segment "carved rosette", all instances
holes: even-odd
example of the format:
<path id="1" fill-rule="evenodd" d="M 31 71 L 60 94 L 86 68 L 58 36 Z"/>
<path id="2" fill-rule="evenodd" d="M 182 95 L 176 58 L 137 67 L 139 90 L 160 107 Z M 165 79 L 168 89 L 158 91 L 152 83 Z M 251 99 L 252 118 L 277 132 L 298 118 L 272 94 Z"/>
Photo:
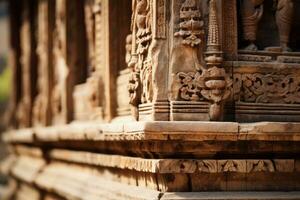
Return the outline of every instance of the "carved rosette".
<path id="1" fill-rule="evenodd" d="M 229 97 L 231 92 L 230 88 L 232 84 L 231 78 L 227 75 L 225 70 L 222 66 L 223 59 L 221 49 L 219 38 L 219 30 L 217 18 L 217 11 L 216 0 L 211 0 L 210 2 L 209 15 L 209 19 L 208 36 L 206 57 L 205 59 L 207 66 L 205 80 L 205 88 L 200 92 L 204 97 L 211 102 L 210 108 L 209 109 L 209 113 L 210 119 L 214 121 L 218 121 L 222 119 L 223 115 L 223 102 Z"/>

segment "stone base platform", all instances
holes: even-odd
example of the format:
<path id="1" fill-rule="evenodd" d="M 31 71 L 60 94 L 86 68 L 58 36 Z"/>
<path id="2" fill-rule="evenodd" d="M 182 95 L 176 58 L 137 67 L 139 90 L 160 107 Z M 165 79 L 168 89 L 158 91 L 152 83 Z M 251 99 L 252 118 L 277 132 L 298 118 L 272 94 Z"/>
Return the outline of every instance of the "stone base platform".
<path id="1" fill-rule="evenodd" d="M 260 199 L 300 199 L 300 174 L 300 123 L 289 123 L 269 122 L 242 124 L 229 122 L 137 122 L 135 123 L 97 124 L 93 123 L 85 124 L 76 123 L 57 127 L 26 129 L 6 132 L 2 137 L 10 146 L 11 154 L 1 165 L 2 172 L 8 174 L 15 183 L 19 195 L 30 194 L 31 199 L 158 199 L 166 200 L 177 199 Z"/>

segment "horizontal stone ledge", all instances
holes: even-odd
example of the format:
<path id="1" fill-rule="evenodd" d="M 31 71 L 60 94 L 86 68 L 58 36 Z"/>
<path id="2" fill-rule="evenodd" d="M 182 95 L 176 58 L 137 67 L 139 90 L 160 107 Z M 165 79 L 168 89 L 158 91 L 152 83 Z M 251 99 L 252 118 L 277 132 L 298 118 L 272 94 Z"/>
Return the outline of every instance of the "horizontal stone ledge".
<path id="1" fill-rule="evenodd" d="M 40 189 L 66 195 L 63 197 L 71 198 L 80 197 L 94 193 L 106 191 L 114 192 L 116 188 L 121 190 L 118 191 L 127 194 L 124 189 L 130 189 L 137 191 L 151 191 L 151 194 L 166 194 L 166 192 L 192 192 L 215 191 L 272 191 L 276 190 L 289 191 L 294 191 L 299 189 L 299 180 L 295 179 L 296 174 L 285 173 L 272 175 L 268 173 L 264 174 L 261 172 L 255 175 L 243 176 L 236 176 L 236 174 L 218 175 L 203 175 L 197 174 L 188 176 L 184 174 L 162 174 L 140 173 L 129 171 L 112 171 L 93 168 L 89 166 L 76 165 L 68 163 L 56 162 L 52 162 L 45 166 L 36 173 L 33 180 L 24 179 L 22 174 L 13 174 L 14 178 L 25 183 L 38 186 Z M 21 173 L 27 173 L 26 169 Z M 275 179 L 279 181 L 274 182 Z"/>
<path id="2" fill-rule="evenodd" d="M 194 192 L 186 193 L 182 192 L 174 193 L 167 193 L 163 194 L 161 200 L 299 200 L 300 198 L 300 192 L 294 191 L 296 192 Z"/>
<path id="3" fill-rule="evenodd" d="M 133 170 L 141 172 L 160 173 L 160 174 L 171 173 L 223 173 L 232 172 L 243 173 L 264 172 L 268 172 L 272 173 L 279 172 L 285 173 L 300 172 L 300 161 L 292 159 L 235 159 L 222 159 L 218 160 L 210 159 L 149 159 L 116 155 L 111 155 L 78 151 L 54 149 L 49 152 L 50 158 L 57 160 L 77 163 L 97 166 Z"/>
<path id="4" fill-rule="evenodd" d="M 66 125 L 47 127 L 43 127 L 27 129 L 12 130 L 3 134 L 3 140 L 7 142 L 20 143 L 31 143 L 35 141 L 48 142 L 75 140 L 82 141 L 86 140 L 95 141 L 129 141 L 160 140 L 165 141 L 169 140 L 192 141 L 203 141 L 207 140 L 220 141 L 243 141 L 252 140 L 275 141 L 300 141 L 300 123 L 268 122 L 252 123 L 242 124 L 244 123 L 226 122 L 132 122 L 130 123 L 112 123 L 108 124 L 86 123 L 74 123 Z"/>
<path id="5" fill-rule="evenodd" d="M 54 161 L 64 162 L 96 167 L 113 168 L 124 170 L 131 170 L 141 172 L 145 172 L 162 174 L 179 173 L 191 174 L 198 173 L 225 173 L 229 172 L 240 173 L 254 173 L 259 172 L 278 173 L 291 173 L 295 172 L 300 173 L 300 160 L 294 159 L 174 159 L 152 159 L 137 157 L 96 153 L 81 151 L 57 149 L 52 149 L 47 152 L 48 158 Z M 38 167 L 34 169 L 42 168 L 44 165 L 43 157 L 34 155 L 30 151 L 31 148 L 26 148 L 21 146 L 17 146 L 14 151 L 19 155 L 10 155 L 14 158 L 14 163 L 9 159 L 10 166 L 17 169 L 22 167 L 29 168 L 34 168 L 34 162 Z M 34 152 L 37 149 L 32 148 Z"/>

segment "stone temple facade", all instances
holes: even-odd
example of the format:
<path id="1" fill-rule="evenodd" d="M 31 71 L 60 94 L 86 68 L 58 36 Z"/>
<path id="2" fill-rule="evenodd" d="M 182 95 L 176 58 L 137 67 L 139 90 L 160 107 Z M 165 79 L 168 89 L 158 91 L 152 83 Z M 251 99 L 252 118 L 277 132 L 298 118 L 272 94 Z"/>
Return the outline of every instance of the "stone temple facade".
<path id="1" fill-rule="evenodd" d="M 7 113 L 7 129 L 1 136 L 8 146 L 11 154 L 1 163 L 1 171 L 9 177 L 6 199 L 27 200 L 104 200 L 109 199 L 148 200 L 265 200 L 300 199 L 300 12 L 300 1 L 295 0 L 70 0 L 9 0 L 10 22 L 10 66 L 13 72 L 13 88 Z"/>

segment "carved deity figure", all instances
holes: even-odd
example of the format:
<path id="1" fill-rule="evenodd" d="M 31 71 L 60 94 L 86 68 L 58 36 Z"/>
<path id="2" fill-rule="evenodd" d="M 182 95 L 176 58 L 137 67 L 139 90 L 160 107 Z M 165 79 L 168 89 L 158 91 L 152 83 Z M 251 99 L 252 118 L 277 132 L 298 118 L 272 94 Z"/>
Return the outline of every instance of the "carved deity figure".
<path id="1" fill-rule="evenodd" d="M 151 0 L 133 0 L 132 3 L 132 22 L 131 27 L 132 35 L 127 37 L 127 47 L 129 51 L 129 45 L 131 45 L 131 54 L 130 58 L 127 62 L 130 69 L 132 73 L 129 82 L 128 88 L 130 96 L 130 103 L 132 106 L 132 112 L 134 117 L 138 120 L 138 103 L 148 103 L 152 101 L 152 79 L 151 81 L 152 72 L 151 57 L 148 52 L 152 41 L 152 31 L 151 22 L 152 18 L 151 13 Z"/>
<path id="2" fill-rule="evenodd" d="M 242 13 L 243 31 L 244 33 L 243 38 L 251 43 L 244 49 L 248 50 L 252 50 L 256 51 L 258 49 L 255 43 L 257 36 L 257 27 L 260 20 L 263 14 L 264 10 L 263 4 L 265 0 L 242 0 Z M 283 51 L 292 51 L 288 46 L 292 20 L 294 7 L 293 4 L 293 0 L 274 0 L 274 8 L 276 8 L 276 21 L 278 29 L 279 35 L 280 45 Z"/>

